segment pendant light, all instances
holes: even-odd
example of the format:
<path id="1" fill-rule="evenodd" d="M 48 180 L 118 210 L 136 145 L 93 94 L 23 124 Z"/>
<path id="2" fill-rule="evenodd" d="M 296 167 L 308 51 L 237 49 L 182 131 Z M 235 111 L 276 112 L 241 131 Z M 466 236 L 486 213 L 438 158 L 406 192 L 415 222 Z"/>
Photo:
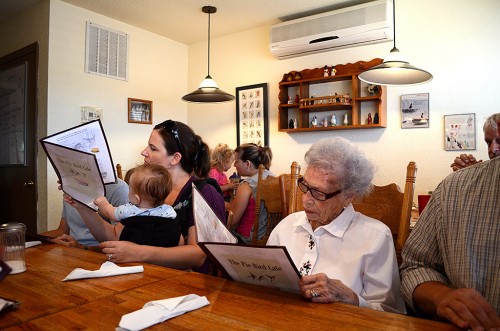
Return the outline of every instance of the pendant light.
<path id="1" fill-rule="evenodd" d="M 394 46 L 388 55 L 384 58 L 383 63 L 367 70 L 363 72 L 358 76 L 360 80 L 371 84 L 384 85 L 411 85 L 423 83 L 430 81 L 433 77 L 429 72 L 409 64 L 409 63 L 405 56 L 399 52 L 396 46 L 395 17 L 395 0 L 393 2 L 393 20 L 394 42 Z"/>
<path id="2" fill-rule="evenodd" d="M 236 98 L 232 95 L 219 89 L 217 84 L 210 75 L 210 15 L 217 12 L 217 8 L 212 6 L 203 6 L 202 9 L 203 12 L 208 14 L 208 73 L 204 80 L 200 84 L 198 89 L 182 97 L 182 100 L 187 102 L 202 103 L 215 103 L 231 101 Z"/>

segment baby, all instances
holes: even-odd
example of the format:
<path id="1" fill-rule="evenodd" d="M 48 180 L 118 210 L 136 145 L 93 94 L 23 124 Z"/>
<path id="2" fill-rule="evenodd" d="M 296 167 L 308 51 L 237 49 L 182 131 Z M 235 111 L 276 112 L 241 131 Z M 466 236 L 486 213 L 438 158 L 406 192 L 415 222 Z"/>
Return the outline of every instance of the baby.
<path id="1" fill-rule="evenodd" d="M 93 201 L 99 208 L 99 212 L 104 216 L 115 222 L 121 222 L 124 226 L 120 236 L 120 240 L 125 240 L 134 242 L 138 244 L 143 244 L 167 247 L 176 246 L 182 243 L 183 239 L 180 233 L 180 227 L 178 223 L 175 219 L 177 215 L 174 209 L 170 206 L 164 203 L 164 201 L 170 192 L 172 187 L 172 183 L 170 174 L 163 166 L 152 164 L 145 164 L 136 168 L 130 177 L 129 190 L 129 203 L 115 207 L 109 203 L 107 199 L 103 196 L 97 198 Z"/>

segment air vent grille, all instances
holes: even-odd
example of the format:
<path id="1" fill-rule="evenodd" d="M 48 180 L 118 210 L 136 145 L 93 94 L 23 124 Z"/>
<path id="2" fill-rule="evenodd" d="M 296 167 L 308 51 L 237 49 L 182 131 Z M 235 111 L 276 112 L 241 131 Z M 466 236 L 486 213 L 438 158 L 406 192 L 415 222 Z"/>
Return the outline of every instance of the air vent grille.
<path id="1" fill-rule="evenodd" d="M 95 24 L 91 22 L 87 22 L 86 49 L 86 63 L 85 72 L 117 79 L 124 80 L 128 80 L 128 35 L 124 33 L 115 31 Z"/>

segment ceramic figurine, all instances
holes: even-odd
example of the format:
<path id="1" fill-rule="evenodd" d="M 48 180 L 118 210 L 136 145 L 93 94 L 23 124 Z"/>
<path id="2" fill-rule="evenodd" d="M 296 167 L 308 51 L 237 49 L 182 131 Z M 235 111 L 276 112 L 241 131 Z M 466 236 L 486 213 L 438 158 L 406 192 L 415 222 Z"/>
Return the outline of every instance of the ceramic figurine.
<path id="1" fill-rule="evenodd" d="M 298 128 L 298 125 L 297 120 L 295 117 L 293 121 L 294 127 L 294 128 Z"/>
<path id="2" fill-rule="evenodd" d="M 328 67 L 325 65 L 324 68 L 324 77 L 328 77 L 329 75 Z"/>
<path id="3" fill-rule="evenodd" d="M 344 125 L 348 126 L 347 125 L 349 124 L 348 120 L 348 116 L 346 113 L 344 117 L 344 123 L 343 121 Z"/>
<path id="4" fill-rule="evenodd" d="M 330 125 L 333 126 L 337 126 L 337 119 L 335 114 L 333 114 L 332 116 L 331 114 Z"/>
<path id="5" fill-rule="evenodd" d="M 287 102 L 288 104 L 292 104 L 293 103 L 291 97 L 292 96 L 288 96 L 288 101 Z"/>
<path id="6" fill-rule="evenodd" d="M 311 124 L 313 128 L 317 127 L 318 123 L 317 121 L 317 117 L 315 116 L 313 116 L 313 118 L 311 122 Z"/>
<path id="7" fill-rule="evenodd" d="M 335 76 L 335 75 L 337 71 L 336 69 L 332 67 L 331 71 L 330 76 Z"/>
<path id="8" fill-rule="evenodd" d="M 323 120 L 322 125 L 323 123 L 323 127 L 327 127 L 328 125 L 328 119 L 325 117 Z"/>
<path id="9" fill-rule="evenodd" d="M 367 122 L 367 124 L 372 124 L 372 117 L 371 113 L 368 113 Z"/>
<path id="10" fill-rule="evenodd" d="M 295 103 L 297 103 L 298 105 L 299 101 L 299 96 L 298 93 L 295 97 Z"/>
<path id="11" fill-rule="evenodd" d="M 379 124 L 379 114 L 377 113 L 375 113 L 373 121 L 373 124 Z"/>
<path id="12" fill-rule="evenodd" d="M 294 123 L 293 119 L 290 119 L 289 124 L 289 128 L 292 129 L 294 128 Z"/>

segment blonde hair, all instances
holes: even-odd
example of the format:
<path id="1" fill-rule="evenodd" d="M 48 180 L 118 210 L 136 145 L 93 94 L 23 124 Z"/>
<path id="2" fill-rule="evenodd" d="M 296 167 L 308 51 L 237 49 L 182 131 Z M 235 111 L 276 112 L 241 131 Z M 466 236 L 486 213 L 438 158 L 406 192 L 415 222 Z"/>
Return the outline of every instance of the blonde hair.
<path id="1" fill-rule="evenodd" d="M 223 167 L 226 162 L 234 155 L 234 150 L 231 149 L 227 144 L 219 143 L 213 150 L 211 154 L 211 165 L 213 168 L 216 167 Z"/>

